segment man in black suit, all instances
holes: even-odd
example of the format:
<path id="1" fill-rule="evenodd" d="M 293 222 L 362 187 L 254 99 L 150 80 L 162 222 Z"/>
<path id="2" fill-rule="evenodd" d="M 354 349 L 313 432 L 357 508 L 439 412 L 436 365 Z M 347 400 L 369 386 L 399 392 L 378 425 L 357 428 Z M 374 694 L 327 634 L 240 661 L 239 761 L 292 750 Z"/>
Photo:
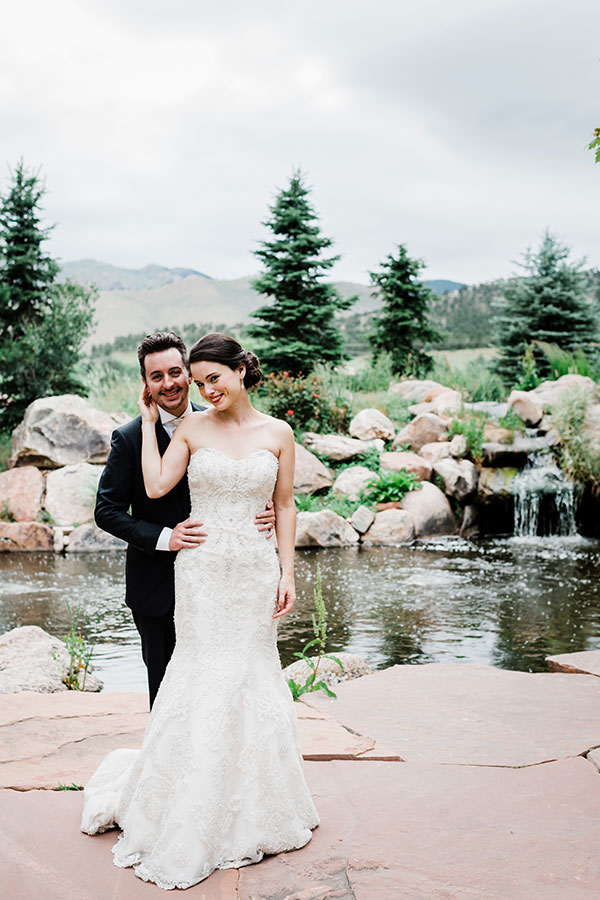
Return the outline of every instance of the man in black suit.
<path id="1" fill-rule="evenodd" d="M 109 457 L 99 483 L 94 518 L 99 527 L 127 542 L 126 567 L 126 603 L 131 609 L 142 643 L 142 655 L 147 668 L 150 700 L 152 705 L 175 645 L 174 612 L 174 561 L 177 551 L 197 547 L 207 537 L 201 522 L 190 521 L 190 499 L 185 476 L 166 497 L 149 499 L 145 491 L 141 466 L 141 420 L 140 416 L 113 432 Z M 185 345 L 178 336 L 170 332 L 158 332 L 147 336 L 138 349 L 141 376 L 159 410 L 160 417 L 155 427 L 160 455 L 166 451 L 177 424 L 186 414 L 207 408 L 190 403 L 189 397 L 190 376 Z M 255 523 L 259 529 L 272 533 L 274 514 L 271 503 L 256 516 Z"/>

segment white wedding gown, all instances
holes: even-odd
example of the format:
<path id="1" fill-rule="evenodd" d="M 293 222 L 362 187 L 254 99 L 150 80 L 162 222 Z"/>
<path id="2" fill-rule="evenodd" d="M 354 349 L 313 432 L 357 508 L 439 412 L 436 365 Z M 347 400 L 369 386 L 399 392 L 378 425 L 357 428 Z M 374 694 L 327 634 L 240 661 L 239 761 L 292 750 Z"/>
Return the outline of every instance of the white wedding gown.
<path id="1" fill-rule="evenodd" d="M 259 861 L 263 855 L 299 848 L 308 842 L 319 819 L 303 775 L 293 701 L 281 669 L 276 643 L 276 620 L 272 619 L 280 571 L 274 547 L 254 526 L 254 517 L 272 495 L 278 468 L 277 458 L 268 450 L 259 450 L 243 460 L 234 460 L 215 450 L 204 448 L 192 454 L 188 471 L 193 517 L 205 523 L 208 537 L 198 548 L 179 552 L 175 566 L 175 609 L 176 647 L 154 704 L 141 750 L 115 750 L 104 759 L 85 789 L 81 830 L 91 835 L 118 826 L 123 830 L 113 850 L 116 866 L 133 867 L 138 876 L 165 889 L 189 887 L 207 877 L 216 868 L 238 867 Z"/>

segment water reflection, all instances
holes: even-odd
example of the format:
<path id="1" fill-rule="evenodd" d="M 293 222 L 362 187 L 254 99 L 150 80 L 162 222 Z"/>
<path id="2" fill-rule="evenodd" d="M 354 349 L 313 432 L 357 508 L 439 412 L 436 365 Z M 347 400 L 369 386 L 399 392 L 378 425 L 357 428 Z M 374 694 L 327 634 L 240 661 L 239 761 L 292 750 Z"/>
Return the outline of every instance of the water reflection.
<path id="1" fill-rule="evenodd" d="M 472 543 L 453 538 L 426 542 L 403 548 L 371 548 L 305 551 L 297 553 L 297 583 L 299 599 L 291 615 L 280 624 L 280 650 L 284 665 L 293 660 L 293 655 L 311 636 L 312 595 L 319 563 L 328 613 L 331 651 L 348 650 L 362 654 L 376 669 L 399 663 L 478 662 L 516 670 L 545 671 L 546 654 L 600 648 L 600 542 L 574 538 L 492 540 Z M 118 552 L 61 557 L 49 554 L 0 554 L 0 633 L 18 625 L 35 624 L 60 637 L 68 629 L 67 599 L 74 606 L 81 604 L 87 618 L 86 632 L 97 643 L 93 661 L 108 690 L 144 690 L 146 674 L 140 657 L 138 636 L 123 600 L 124 556 Z"/>

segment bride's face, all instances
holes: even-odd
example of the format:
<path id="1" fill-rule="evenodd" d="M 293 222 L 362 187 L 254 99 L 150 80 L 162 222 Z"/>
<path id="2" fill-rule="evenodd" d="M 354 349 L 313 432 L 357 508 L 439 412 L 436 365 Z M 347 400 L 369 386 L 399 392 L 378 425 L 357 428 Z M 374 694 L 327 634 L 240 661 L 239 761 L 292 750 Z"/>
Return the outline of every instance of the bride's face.
<path id="1" fill-rule="evenodd" d="M 245 365 L 234 370 L 227 366 L 216 362 L 204 361 L 199 361 L 191 364 L 191 371 L 193 380 L 197 386 L 202 397 L 216 409 L 220 411 L 229 408 L 235 401 L 243 390 L 243 379 L 245 372 Z"/>

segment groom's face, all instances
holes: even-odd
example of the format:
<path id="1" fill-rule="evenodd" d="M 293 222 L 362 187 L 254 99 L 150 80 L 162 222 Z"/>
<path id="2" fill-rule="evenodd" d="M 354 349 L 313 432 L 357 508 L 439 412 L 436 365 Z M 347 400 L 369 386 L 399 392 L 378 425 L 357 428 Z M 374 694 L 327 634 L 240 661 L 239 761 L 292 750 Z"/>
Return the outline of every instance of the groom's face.
<path id="1" fill-rule="evenodd" d="M 181 415 L 187 407 L 189 390 L 191 379 L 178 349 L 174 348 L 146 355 L 144 360 L 145 376 L 145 382 L 154 401 L 165 411 L 175 416 Z"/>

